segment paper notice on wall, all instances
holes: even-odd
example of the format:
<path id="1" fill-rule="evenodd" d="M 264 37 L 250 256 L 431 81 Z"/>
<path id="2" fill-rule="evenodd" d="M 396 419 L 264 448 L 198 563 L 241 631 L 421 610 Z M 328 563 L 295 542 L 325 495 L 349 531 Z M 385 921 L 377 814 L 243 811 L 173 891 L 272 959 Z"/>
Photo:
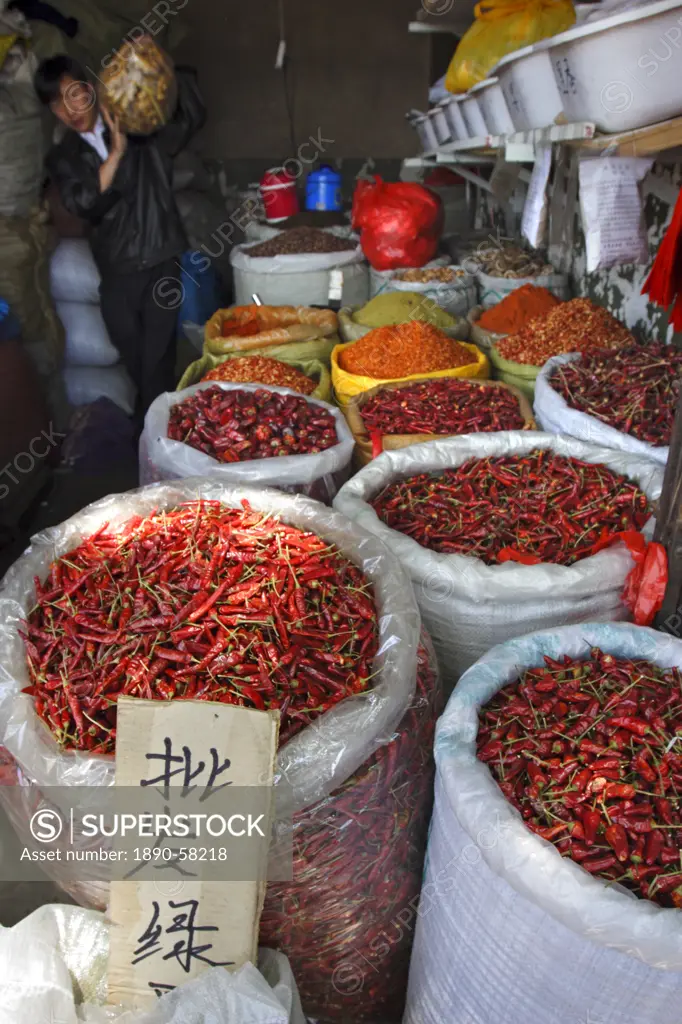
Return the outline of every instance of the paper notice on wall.
<path id="1" fill-rule="evenodd" d="M 648 262 L 648 246 L 643 214 L 641 183 L 653 164 L 652 159 L 607 156 L 581 159 L 579 168 L 580 208 L 586 243 L 586 269 L 589 274 L 597 269 L 630 263 L 642 264 Z"/>
<path id="2" fill-rule="evenodd" d="M 183 838 L 158 849 L 172 849 L 177 856 L 159 868 L 174 868 L 159 873 L 159 881 L 116 881 L 111 883 L 110 902 L 111 935 L 108 980 L 109 1002 L 140 1010 L 154 1004 L 156 998 L 215 965 L 234 969 L 249 961 L 255 962 L 259 919 L 264 895 L 264 881 L 201 881 L 201 860 L 220 855 L 217 807 L 206 803 L 205 815 L 191 815 L 194 830 L 205 829 L 198 844 Z M 154 701 L 123 698 L 118 702 L 116 770 L 116 787 L 149 787 L 150 800 L 161 799 L 161 805 L 149 803 L 155 813 L 147 815 L 162 830 L 139 842 L 141 856 L 157 848 L 157 841 L 175 833 L 177 816 L 167 819 L 155 811 L 163 809 L 164 794 L 185 795 L 195 801 L 215 796 L 219 789 L 243 787 L 272 787 L 279 729 L 279 714 L 202 701 Z M 261 859 L 266 866 L 271 822 L 264 822 Z M 150 836 L 146 820 L 143 835 Z"/>
<path id="3" fill-rule="evenodd" d="M 522 235 L 534 249 L 544 245 L 547 231 L 548 213 L 547 187 L 551 170 L 552 154 L 551 146 L 537 147 L 534 166 L 523 212 L 521 231 Z"/>

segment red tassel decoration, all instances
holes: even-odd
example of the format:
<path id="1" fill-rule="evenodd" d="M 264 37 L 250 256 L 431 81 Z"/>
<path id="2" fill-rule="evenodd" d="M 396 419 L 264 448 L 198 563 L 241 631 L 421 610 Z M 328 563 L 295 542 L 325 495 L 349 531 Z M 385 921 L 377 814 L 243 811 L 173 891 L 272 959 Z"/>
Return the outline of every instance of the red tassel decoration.
<path id="1" fill-rule="evenodd" d="M 666 309 L 674 303 L 670 319 L 675 330 L 682 330 L 682 190 L 678 197 L 671 222 L 660 245 L 651 270 L 642 289 L 642 294 L 648 294 L 652 302 Z"/>

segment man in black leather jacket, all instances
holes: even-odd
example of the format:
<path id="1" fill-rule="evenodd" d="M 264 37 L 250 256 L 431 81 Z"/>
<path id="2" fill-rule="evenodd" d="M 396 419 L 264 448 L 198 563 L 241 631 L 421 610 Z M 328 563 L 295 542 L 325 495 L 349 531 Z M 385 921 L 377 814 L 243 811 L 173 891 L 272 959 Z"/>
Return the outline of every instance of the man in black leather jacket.
<path id="1" fill-rule="evenodd" d="M 175 349 L 180 271 L 179 258 L 188 246 L 172 191 L 172 160 L 204 122 L 205 111 L 192 70 L 177 69 L 178 102 L 174 116 L 162 129 L 149 136 L 126 136 L 105 108 L 98 104 L 95 92 L 81 67 L 69 57 L 62 55 L 43 61 L 36 72 L 35 85 L 39 98 L 69 130 L 62 141 L 51 149 L 47 159 L 48 174 L 56 184 L 65 208 L 90 224 L 89 240 L 101 275 L 100 297 L 102 313 L 110 336 L 138 390 L 140 411 L 144 413 L 156 396 L 175 387 Z"/>

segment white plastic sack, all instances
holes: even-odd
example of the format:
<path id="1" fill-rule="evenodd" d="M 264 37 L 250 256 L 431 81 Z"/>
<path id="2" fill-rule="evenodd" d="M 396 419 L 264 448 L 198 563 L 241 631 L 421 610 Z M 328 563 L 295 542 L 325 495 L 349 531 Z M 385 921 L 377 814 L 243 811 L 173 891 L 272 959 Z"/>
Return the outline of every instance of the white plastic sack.
<path id="1" fill-rule="evenodd" d="M 644 1024 L 678 1024 L 682 985 L 682 914 L 636 898 L 592 876 L 528 830 L 475 753 L 479 709 L 504 685 L 517 679 L 525 668 L 543 665 L 543 656 L 587 657 L 593 645 L 619 657 L 648 659 L 663 667 L 682 666 L 682 642 L 664 634 L 632 625 L 592 624 L 524 636 L 494 648 L 462 677 L 437 727 L 435 754 L 437 767 L 436 800 L 411 967 L 405 1024 L 442 1024 L 443 1020 L 478 1024 Z"/>
<path id="2" fill-rule="evenodd" d="M 119 360 L 119 353 L 110 341 L 107 329 L 99 305 L 77 302 L 56 301 L 57 312 L 64 327 L 66 338 L 65 361 L 67 366 L 105 367 L 114 365 Z"/>
<path id="3" fill-rule="evenodd" d="M 476 305 L 477 291 L 474 278 L 468 274 L 449 282 L 418 282 L 402 281 L 396 276 L 400 271 L 379 272 L 372 271 L 373 275 L 384 274 L 384 279 L 376 294 L 393 291 L 412 292 L 431 300 L 454 317 L 465 317 L 472 307 Z M 443 261 L 433 261 L 421 269 L 435 268 L 450 265 L 445 258 Z"/>
<path id="4" fill-rule="evenodd" d="M 63 374 L 67 395 L 70 403 L 75 406 L 87 405 L 101 397 L 107 397 L 129 415 L 133 415 L 136 398 L 136 388 L 122 364 L 109 367 L 66 367 Z"/>
<path id="5" fill-rule="evenodd" d="M 69 238 L 60 241 L 51 258 L 50 267 L 51 296 L 58 302 L 99 304 L 100 275 L 94 260 L 89 242 L 85 239 Z"/>
<path id="6" fill-rule="evenodd" d="M 583 622 L 628 619 L 630 614 L 620 598 L 626 578 L 634 564 L 628 551 L 621 543 L 569 566 L 546 564 L 527 566 L 515 563 L 488 565 L 469 555 L 435 553 L 420 546 L 418 542 L 382 523 L 368 502 L 391 482 L 421 473 L 456 467 L 470 459 L 528 453 L 538 448 L 550 448 L 562 455 L 602 464 L 636 482 L 652 501 L 659 499 L 664 471 L 649 459 L 579 442 L 571 438 L 532 432 L 507 432 L 461 436 L 382 453 L 348 482 L 336 496 L 334 507 L 377 536 L 393 551 L 411 576 L 425 626 L 432 637 L 444 678 L 451 683 L 493 645 L 538 629 Z M 643 531 L 649 539 L 653 534 L 654 522 L 652 518 Z"/>
<path id="7" fill-rule="evenodd" d="M 367 264 L 360 246 L 345 252 L 313 254 L 279 255 L 271 258 L 248 256 L 248 246 L 239 245 L 233 248 L 230 257 L 234 278 L 235 304 L 240 305 L 252 303 L 254 293 L 258 295 L 262 303 L 268 305 L 314 305 L 327 306 L 329 301 L 330 271 L 338 269 L 343 272 L 342 305 L 364 305 L 369 297 L 369 281 Z"/>
<path id="8" fill-rule="evenodd" d="M 338 444 L 318 454 L 296 455 L 259 459 L 236 463 L 222 463 L 210 456 L 181 442 L 169 439 L 167 435 L 171 408 L 189 398 L 197 392 L 217 385 L 224 390 L 255 391 L 263 389 L 265 385 L 209 381 L 197 384 L 178 392 L 163 393 L 153 402 L 146 414 L 144 428 L 140 441 L 140 485 L 197 476 L 211 476 L 233 486 L 241 483 L 309 494 L 323 500 L 331 501 L 338 489 L 338 482 L 346 479 L 353 452 L 354 439 L 340 410 L 320 400 L 305 396 L 305 400 L 331 413 L 335 420 Z M 283 395 L 303 396 L 286 388 L 267 386 L 266 390 Z"/>
<path id="9" fill-rule="evenodd" d="M 669 446 L 655 446 L 618 430 L 590 415 L 570 407 L 562 396 L 550 386 L 550 379 L 556 367 L 581 359 L 580 353 L 572 353 L 551 358 L 545 364 L 539 374 L 535 384 L 534 412 L 537 423 L 544 430 L 553 434 L 562 434 L 605 447 L 650 458 L 663 465 L 667 463 Z"/>
<path id="10" fill-rule="evenodd" d="M 0 1024 L 78 1024 L 106 1024 L 112 1020 L 120 1024 L 262 1024 L 305 1024 L 295 981 L 287 959 L 283 954 L 267 949 L 260 949 L 258 969 L 249 962 L 233 973 L 219 967 L 210 969 L 196 979 L 163 996 L 150 1011 L 127 1011 L 123 1007 L 105 1005 L 109 930 L 102 914 L 70 906 L 45 905 L 12 928 L 0 928 Z"/>
<path id="11" fill-rule="evenodd" d="M 475 274 L 478 285 L 480 303 L 484 310 L 496 305 L 514 290 L 528 284 L 538 287 L 546 288 L 562 301 L 567 301 L 571 296 L 569 281 L 567 275 L 558 273 L 527 278 L 503 278 L 491 276 L 479 271 Z"/>
<path id="12" fill-rule="evenodd" d="M 23 643 L 17 632 L 35 600 L 34 575 L 44 581 L 52 560 L 72 549 L 106 522 L 113 528 L 137 514 L 142 516 L 195 499 L 218 500 L 231 507 L 241 508 L 245 498 L 255 510 L 279 516 L 287 523 L 312 532 L 334 544 L 363 571 L 373 585 L 379 618 L 379 651 L 375 663 L 375 684 L 371 690 L 345 699 L 283 745 L 278 752 L 277 777 L 287 781 L 286 800 L 277 801 L 282 814 L 299 810 L 329 795 L 375 751 L 389 740 L 414 696 L 420 619 L 409 579 L 396 558 L 380 542 L 337 513 L 306 497 L 240 485 L 231 486 L 217 477 L 156 485 L 99 500 L 60 525 L 35 536 L 27 552 L 9 569 L 0 586 L 0 749 L 5 748 L 15 763 L 17 780 L 23 787 L 21 809 L 10 798 L 11 787 L 0 785 L 0 796 L 20 836 L 40 801 L 40 787 L 67 785 L 97 786 L 114 784 L 114 760 L 78 752 L 62 754 L 52 736 L 34 712 L 32 698 L 20 692 L 29 682 Z M 106 885 L 100 883 L 73 893 L 78 900 L 100 907 L 106 900 Z M 49 864 L 54 878 L 59 882 L 59 864 Z"/>

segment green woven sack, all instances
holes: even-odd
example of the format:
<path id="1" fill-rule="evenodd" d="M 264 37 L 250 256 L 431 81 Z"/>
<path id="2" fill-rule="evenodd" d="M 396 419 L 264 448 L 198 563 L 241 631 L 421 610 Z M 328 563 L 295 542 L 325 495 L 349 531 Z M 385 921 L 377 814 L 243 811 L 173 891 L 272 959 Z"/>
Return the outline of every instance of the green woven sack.
<path id="1" fill-rule="evenodd" d="M 492 365 L 494 369 L 494 378 L 516 387 L 532 402 L 534 398 L 535 383 L 541 369 L 541 366 L 532 366 L 507 360 L 501 357 L 498 352 L 496 346 L 492 346 L 488 353 Z"/>
<path id="2" fill-rule="evenodd" d="M 317 382 L 317 386 L 310 396 L 330 403 L 331 399 L 331 378 L 329 370 L 321 361 L 316 359 L 300 360 L 284 360 L 280 358 L 279 361 L 291 366 Z M 198 383 L 210 370 L 234 357 L 232 355 L 226 356 L 217 356 L 206 354 L 189 366 L 183 375 L 176 389 L 179 391 Z M 255 355 L 260 353 L 249 353 Z"/>

